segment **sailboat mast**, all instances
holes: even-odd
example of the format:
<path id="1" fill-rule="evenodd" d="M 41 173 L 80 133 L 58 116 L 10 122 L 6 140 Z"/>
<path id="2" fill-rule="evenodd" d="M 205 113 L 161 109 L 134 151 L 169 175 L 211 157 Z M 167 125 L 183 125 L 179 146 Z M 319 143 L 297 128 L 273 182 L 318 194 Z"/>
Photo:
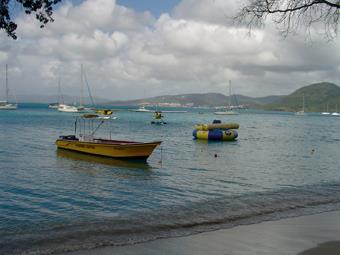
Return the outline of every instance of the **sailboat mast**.
<path id="1" fill-rule="evenodd" d="M 81 64 L 81 89 L 80 104 L 82 107 L 83 103 L 83 92 L 84 88 L 83 90 L 84 85 L 83 74 L 83 64 Z"/>
<path id="2" fill-rule="evenodd" d="M 305 109 L 305 95 L 303 93 L 303 109 L 302 109 L 304 113 Z"/>
<path id="3" fill-rule="evenodd" d="M 6 63 L 5 68 L 5 82 L 6 98 L 6 102 L 8 102 L 9 93 L 8 82 L 8 66 Z"/>
<path id="4" fill-rule="evenodd" d="M 231 80 L 229 80 L 229 109 L 231 109 Z"/>
<path id="5" fill-rule="evenodd" d="M 91 93 L 90 87 L 89 86 L 87 77 L 85 72 L 83 72 L 84 81 L 85 81 L 87 88 L 88 92 L 91 102 L 92 106 L 95 107 L 95 103 Z"/>
<path id="6" fill-rule="evenodd" d="M 61 76 L 59 72 L 58 85 L 58 104 L 65 104 L 63 95 L 61 89 Z"/>

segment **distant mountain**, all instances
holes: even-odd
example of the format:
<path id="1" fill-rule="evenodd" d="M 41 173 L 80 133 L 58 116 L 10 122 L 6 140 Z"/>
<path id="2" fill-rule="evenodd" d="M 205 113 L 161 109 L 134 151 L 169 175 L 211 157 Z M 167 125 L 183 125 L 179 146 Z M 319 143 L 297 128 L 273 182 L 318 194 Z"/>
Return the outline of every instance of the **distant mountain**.
<path id="1" fill-rule="evenodd" d="M 231 102 L 232 105 L 245 105 L 251 108 L 270 110 L 287 111 L 298 111 L 302 109 L 302 99 L 304 94 L 305 100 L 305 111 L 314 112 L 320 112 L 325 111 L 326 106 L 328 103 L 330 112 L 334 112 L 337 104 L 340 112 L 340 87 L 335 84 L 327 82 L 322 82 L 309 85 L 301 88 L 289 95 L 284 96 L 251 97 L 240 95 L 231 95 Z M 102 98 L 94 98 L 95 104 L 101 104 L 118 106 L 135 105 L 139 105 L 143 104 L 148 105 L 179 106 L 208 107 L 229 106 L 230 98 L 220 93 L 193 93 L 191 94 L 167 95 L 135 100 L 130 100 L 112 101 Z M 18 102 L 52 103 L 57 101 L 57 96 L 40 96 L 17 96 Z M 70 103 L 79 102 L 79 97 L 71 96 L 64 96 L 65 103 Z M 84 100 L 85 104 L 90 104 L 90 98 L 85 98 Z"/>
<path id="2" fill-rule="evenodd" d="M 229 96 L 226 96 L 220 93 L 203 93 L 201 94 L 197 93 L 192 94 L 166 95 L 143 99 L 133 100 L 115 101 L 109 102 L 106 104 L 115 105 L 134 105 L 147 104 L 151 105 L 162 104 L 177 105 L 188 106 L 192 106 L 196 107 L 199 106 L 214 107 L 221 106 L 225 106 L 229 105 Z M 275 96 L 261 97 L 255 98 L 239 95 L 231 95 L 231 101 L 233 105 L 246 105 L 250 107 L 259 107 L 259 106 L 274 102 L 282 96 Z"/>
<path id="3" fill-rule="evenodd" d="M 302 109 L 302 105 L 303 95 L 305 98 L 305 111 L 310 112 L 320 112 L 325 111 L 326 105 L 329 104 L 329 111 L 334 112 L 337 103 L 340 111 L 340 87 L 335 84 L 327 82 L 322 82 L 309 85 L 301 88 L 297 90 L 291 94 L 275 101 L 264 106 L 264 109 L 276 110 L 285 111 L 298 111 Z"/>
<path id="4" fill-rule="evenodd" d="M 56 95 L 17 95 L 16 98 L 19 103 L 56 103 L 58 99 L 58 96 Z M 68 104 L 72 104 L 76 102 L 79 102 L 79 95 L 78 97 L 74 96 L 66 96 L 65 94 L 64 98 L 64 102 Z M 98 97 L 94 97 L 94 102 L 97 104 L 101 104 L 109 101 L 109 99 L 100 98 Z M 91 100 L 88 97 L 83 99 L 84 104 L 91 104 Z"/>

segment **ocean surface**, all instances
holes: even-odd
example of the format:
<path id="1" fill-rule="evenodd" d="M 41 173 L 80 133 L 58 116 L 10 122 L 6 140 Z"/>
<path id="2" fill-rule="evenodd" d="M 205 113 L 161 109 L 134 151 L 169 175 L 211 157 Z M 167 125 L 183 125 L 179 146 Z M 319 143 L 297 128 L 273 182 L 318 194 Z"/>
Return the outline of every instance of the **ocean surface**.
<path id="1" fill-rule="evenodd" d="M 287 113 L 255 112 L 245 111 L 236 116 L 215 116 L 210 109 L 188 109 L 188 113 L 165 113 L 167 125 L 151 125 L 152 114 L 132 112 L 122 109 L 114 114 L 119 119 L 107 123 L 97 135 L 104 137 L 141 141 L 163 140 L 162 146 L 155 150 L 147 162 L 114 160 L 57 150 L 54 142 L 59 135 L 73 134 L 76 114 L 62 113 L 47 108 L 47 105 L 23 104 L 15 111 L 0 111 L 0 254 L 51 254 L 108 245 L 122 245 L 169 237 L 186 235 L 244 224 L 333 210 L 340 208 L 340 117 L 328 117 L 316 115 L 298 116 Z M 238 142 L 214 142 L 192 140 L 192 129 L 194 124 L 211 122 L 215 119 L 240 123 Z"/>

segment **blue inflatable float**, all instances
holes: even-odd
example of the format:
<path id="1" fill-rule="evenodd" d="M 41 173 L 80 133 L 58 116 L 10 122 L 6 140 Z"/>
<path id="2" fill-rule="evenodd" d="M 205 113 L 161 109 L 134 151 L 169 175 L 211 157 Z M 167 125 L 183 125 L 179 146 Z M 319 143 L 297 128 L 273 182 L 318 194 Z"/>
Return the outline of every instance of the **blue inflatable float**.
<path id="1" fill-rule="evenodd" d="M 227 128 L 220 128 L 223 127 L 230 127 L 237 128 L 240 126 L 237 124 L 232 123 L 230 124 L 221 124 L 221 122 L 217 120 L 216 120 L 211 124 L 196 125 L 194 130 L 193 131 L 193 135 L 194 139 L 210 140 L 219 141 L 234 141 L 238 136 L 238 134 L 236 130 Z"/>

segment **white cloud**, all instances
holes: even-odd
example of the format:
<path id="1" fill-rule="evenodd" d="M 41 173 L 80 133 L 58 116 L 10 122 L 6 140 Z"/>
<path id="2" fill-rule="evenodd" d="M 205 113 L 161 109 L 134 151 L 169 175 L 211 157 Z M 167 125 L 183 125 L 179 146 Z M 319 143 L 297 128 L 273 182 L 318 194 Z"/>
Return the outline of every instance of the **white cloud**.
<path id="1" fill-rule="evenodd" d="M 244 0 L 233 1 L 223 0 L 182 0 L 178 6 L 174 9 L 173 14 L 174 18 L 179 19 L 194 20 L 202 22 L 218 24 L 223 25 L 229 24 L 230 25 L 233 21 L 234 14 L 238 11 L 239 7 L 243 4 Z"/>
<path id="2" fill-rule="evenodd" d="M 169 94 L 191 92 L 227 92 L 225 88 L 228 80 L 232 80 L 235 92 L 256 96 L 288 93 L 300 86 L 322 80 L 340 82 L 338 75 L 340 63 L 339 40 L 330 43 L 320 40 L 310 44 L 306 43 L 303 36 L 294 36 L 283 41 L 271 24 L 264 28 L 253 31 L 252 37 L 248 37 L 248 29 L 233 26 L 230 18 L 234 16 L 242 1 L 220 0 L 184 0 L 171 12 L 162 14 L 157 20 L 149 12 L 139 13 L 131 9 L 118 5 L 112 0 L 86 0 L 76 7 L 70 2 L 65 2 L 54 14 L 55 21 L 42 30 L 32 16 L 22 15 L 17 19 L 19 40 L 13 41 L 7 38 L 4 33 L 0 33 L 0 63 L 10 62 L 11 69 L 17 68 L 21 72 L 16 72 L 13 78 L 17 85 L 17 93 L 33 93 L 55 94 L 57 81 L 60 71 L 62 78 L 62 85 L 65 92 L 75 94 L 79 93 L 79 79 L 80 63 L 84 64 L 90 84 L 95 95 L 117 99 L 122 98 L 132 98 L 163 94 Z"/>

